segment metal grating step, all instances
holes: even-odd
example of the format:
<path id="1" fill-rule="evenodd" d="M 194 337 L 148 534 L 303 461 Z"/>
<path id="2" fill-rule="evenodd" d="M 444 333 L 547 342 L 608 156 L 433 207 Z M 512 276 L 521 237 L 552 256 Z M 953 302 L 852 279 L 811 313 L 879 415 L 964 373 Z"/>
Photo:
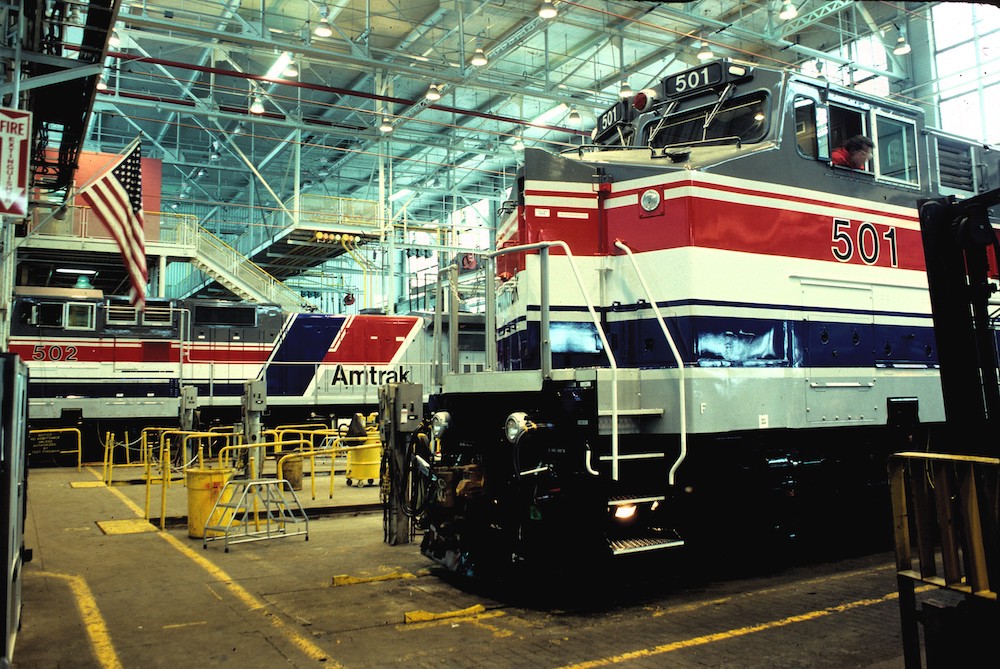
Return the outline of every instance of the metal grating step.
<path id="1" fill-rule="evenodd" d="M 680 539 L 669 539 L 661 537 L 647 537 L 643 538 L 635 538 L 610 541 L 609 543 L 613 555 L 621 555 L 648 551 L 670 549 L 683 547 L 686 543 Z"/>

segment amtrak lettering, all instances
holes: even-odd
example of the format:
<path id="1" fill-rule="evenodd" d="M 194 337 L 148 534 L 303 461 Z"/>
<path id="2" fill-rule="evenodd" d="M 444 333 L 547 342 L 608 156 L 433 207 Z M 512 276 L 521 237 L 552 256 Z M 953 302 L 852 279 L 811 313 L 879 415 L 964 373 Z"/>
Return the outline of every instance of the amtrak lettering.
<path id="1" fill-rule="evenodd" d="M 381 385 L 387 383 L 409 383 L 412 370 L 399 366 L 398 370 L 378 369 L 373 365 L 368 367 L 359 369 L 347 368 L 342 364 L 338 364 L 334 372 L 331 383 L 332 386 L 341 385 L 347 386 L 366 385 Z"/>

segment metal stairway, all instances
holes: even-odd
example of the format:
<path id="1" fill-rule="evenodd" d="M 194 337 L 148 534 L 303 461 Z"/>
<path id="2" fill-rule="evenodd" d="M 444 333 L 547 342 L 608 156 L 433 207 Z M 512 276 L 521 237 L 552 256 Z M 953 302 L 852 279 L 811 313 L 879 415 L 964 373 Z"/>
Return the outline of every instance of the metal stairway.
<path id="1" fill-rule="evenodd" d="M 291 484 L 286 479 L 232 479 L 226 483 L 210 513 L 204 530 L 203 548 L 207 548 L 208 541 L 223 540 L 226 553 L 233 544 L 303 535 L 308 542 L 308 518 Z M 284 495 L 290 492 L 290 498 Z"/>
<path id="2" fill-rule="evenodd" d="M 199 288 L 215 280 L 242 299 L 254 302 L 276 304 L 289 311 L 302 311 L 312 308 L 300 295 L 269 274 L 242 254 L 208 231 L 200 227 L 193 236 L 195 242 L 195 250 L 190 259 L 190 264 L 209 277 L 209 281 L 202 281 Z"/>

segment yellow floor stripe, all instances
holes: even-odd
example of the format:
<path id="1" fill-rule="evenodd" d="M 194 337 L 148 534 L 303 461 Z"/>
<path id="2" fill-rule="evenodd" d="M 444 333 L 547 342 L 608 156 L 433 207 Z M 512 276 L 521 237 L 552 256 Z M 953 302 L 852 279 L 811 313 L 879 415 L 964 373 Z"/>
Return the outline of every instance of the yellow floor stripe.
<path id="1" fill-rule="evenodd" d="M 425 611 L 414 611 L 404 613 L 404 623 L 415 623 L 432 621 L 469 616 L 482 613 L 486 610 L 484 606 L 480 604 L 476 604 L 465 609 L 436 613 Z"/>
<path id="2" fill-rule="evenodd" d="M 890 593 L 878 598 L 860 600 L 774 621 L 678 641 L 649 648 L 632 651 L 614 656 L 565 665 L 559 669 L 587 669 L 612 665 L 643 658 L 655 656 L 687 648 L 713 643 L 816 619 L 857 608 L 881 604 L 898 598 L 898 593 Z"/>
<path id="3" fill-rule="evenodd" d="M 53 578 L 64 581 L 68 584 L 73 595 L 91 644 L 95 656 L 103 669 L 122 669 L 123 666 L 118 657 L 112 642 L 104 619 L 100 612 L 95 599 L 85 580 L 79 576 L 48 572 L 36 572 L 40 576 Z"/>
<path id="4" fill-rule="evenodd" d="M 223 570 L 169 533 L 160 531 L 159 536 L 190 560 L 194 562 L 221 583 L 249 609 L 261 612 L 272 625 L 308 657 L 318 661 L 323 661 L 325 667 L 342 668 L 342 666 L 328 657 L 327 653 L 308 639 L 291 628 L 268 609 L 267 605 L 237 583 Z M 115 495 L 140 518 L 144 516 L 144 510 L 130 500 L 120 491 L 114 488 L 107 488 L 108 491 Z M 99 475 L 92 470 L 93 475 Z"/>
<path id="5" fill-rule="evenodd" d="M 332 579 L 332 586 L 336 587 L 348 585 L 354 585 L 392 580 L 409 579 L 414 579 L 418 577 L 414 574 L 406 572 L 393 572 L 391 573 L 377 576 L 367 577 L 358 577 L 347 575 L 335 575 Z"/>

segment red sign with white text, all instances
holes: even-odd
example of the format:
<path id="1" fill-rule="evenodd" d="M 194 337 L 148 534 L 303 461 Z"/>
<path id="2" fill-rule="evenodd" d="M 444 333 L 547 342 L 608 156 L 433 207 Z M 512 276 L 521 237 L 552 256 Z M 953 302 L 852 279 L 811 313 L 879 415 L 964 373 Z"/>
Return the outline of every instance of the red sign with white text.
<path id="1" fill-rule="evenodd" d="M 28 195 L 30 183 L 29 161 L 31 141 L 31 125 L 32 117 L 30 112 L 12 109 L 0 108 L 0 215 L 26 216 L 28 209 Z"/>

